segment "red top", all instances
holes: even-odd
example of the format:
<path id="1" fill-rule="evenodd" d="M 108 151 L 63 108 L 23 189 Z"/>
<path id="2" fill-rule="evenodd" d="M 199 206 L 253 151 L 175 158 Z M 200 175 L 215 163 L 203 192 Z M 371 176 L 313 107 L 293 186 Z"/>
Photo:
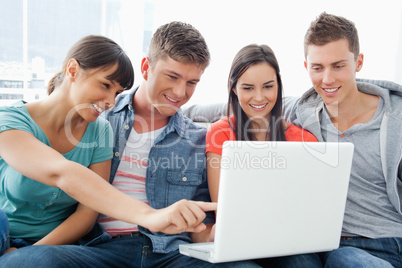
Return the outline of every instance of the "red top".
<path id="1" fill-rule="evenodd" d="M 235 134 L 229 125 L 227 116 L 212 124 L 209 128 L 206 135 L 206 152 L 212 152 L 221 155 L 222 153 L 222 146 L 224 141 L 231 140 L 236 140 Z M 316 137 L 309 132 L 295 125 L 289 124 L 288 128 L 285 133 L 286 141 L 298 141 L 313 142 L 317 142 Z M 234 116 L 230 117 L 231 122 L 234 122 Z"/>

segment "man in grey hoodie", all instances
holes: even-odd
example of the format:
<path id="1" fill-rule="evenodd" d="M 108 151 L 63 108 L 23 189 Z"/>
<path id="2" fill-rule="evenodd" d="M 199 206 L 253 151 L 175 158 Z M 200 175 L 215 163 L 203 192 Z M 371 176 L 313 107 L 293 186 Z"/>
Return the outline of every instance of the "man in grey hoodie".
<path id="1" fill-rule="evenodd" d="M 339 249 L 317 255 L 326 267 L 402 267 L 402 212 L 401 208 L 402 186 L 402 87 L 392 82 L 356 79 L 356 73 L 360 71 L 363 65 L 363 55 L 359 51 L 358 35 L 354 23 L 342 17 L 331 15 L 324 12 L 312 23 L 305 36 L 304 46 L 305 56 L 305 65 L 311 80 L 313 87 L 300 98 L 286 98 L 285 103 L 285 120 L 300 126 L 314 134 L 319 141 L 338 142 L 352 142 L 355 146 L 350 182 Z M 278 258 L 286 267 L 286 260 L 291 262 L 297 260 L 290 257 Z"/>

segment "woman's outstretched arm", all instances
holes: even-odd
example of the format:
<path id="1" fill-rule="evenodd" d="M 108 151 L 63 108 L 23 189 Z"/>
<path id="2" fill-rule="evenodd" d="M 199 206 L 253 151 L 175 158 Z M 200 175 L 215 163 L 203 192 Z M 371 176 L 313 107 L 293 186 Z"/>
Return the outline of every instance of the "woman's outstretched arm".
<path id="1" fill-rule="evenodd" d="M 61 154 L 38 140 L 30 133 L 20 130 L 7 130 L 0 133 L 0 156 L 14 169 L 25 176 L 53 187 L 57 187 L 61 189 L 73 198 L 94 210 L 120 220 L 140 225 L 154 232 L 164 232 L 169 234 L 185 232 L 198 232 L 204 230 L 205 226 L 202 222 L 206 215 L 204 211 L 216 210 L 216 203 L 210 203 L 182 200 L 164 209 L 155 210 L 146 204 L 119 191 L 94 172 L 79 164 L 65 159 Z"/>

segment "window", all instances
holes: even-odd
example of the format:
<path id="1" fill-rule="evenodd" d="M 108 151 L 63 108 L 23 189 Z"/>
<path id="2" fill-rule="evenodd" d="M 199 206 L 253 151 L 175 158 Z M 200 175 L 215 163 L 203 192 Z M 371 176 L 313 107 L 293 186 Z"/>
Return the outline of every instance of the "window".
<path id="1" fill-rule="evenodd" d="M 0 7 L 2 14 L 0 18 L 0 94 L 3 93 L 0 105 L 15 103 L 15 99 L 23 99 L 28 102 L 45 97 L 47 84 L 54 74 L 61 70 L 61 65 L 68 50 L 72 44 L 82 37 L 91 34 L 100 34 L 110 37 L 120 44 L 123 48 L 130 47 L 137 50 L 137 46 L 130 43 L 131 36 L 141 36 L 144 31 L 142 23 L 138 28 L 138 32 L 130 26 L 134 24 L 135 20 L 129 19 L 139 13 L 144 12 L 144 1 L 131 4 L 127 13 L 127 1 L 121 0 L 72 0 L 68 1 L 52 0 L 1 0 Z M 147 35 L 151 36 L 152 29 L 148 29 Z M 142 50 L 139 50 L 142 57 Z"/>
<path id="2" fill-rule="evenodd" d="M 0 5 L 1 14 L 0 22 L 0 105 L 9 104 L 20 98 L 31 101 L 45 97 L 47 81 L 61 68 L 61 64 L 68 49 L 80 38 L 89 34 L 100 34 L 110 37 L 123 47 L 132 60 L 135 71 L 135 86 L 141 82 L 140 66 L 141 58 L 146 54 L 148 45 L 153 32 L 157 27 L 167 22 L 175 20 L 184 21 L 192 24 L 204 35 L 211 52 L 212 60 L 188 105 L 196 103 L 211 103 L 210 96 L 214 96 L 216 102 L 226 102 L 227 95 L 226 82 L 231 62 L 236 52 L 242 47 L 250 43 L 267 44 L 274 50 L 279 61 L 284 87 L 285 95 L 299 96 L 311 86 L 309 79 L 303 65 L 303 36 L 310 22 L 323 11 L 343 16 L 355 22 L 359 31 L 361 50 L 365 57 L 364 67 L 357 77 L 389 80 L 402 84 L 402 1 L 384 0 L 380 5 L 361 0 L 341 0 L 327 3 L 319 0 L 293 1 L 275 1 L 255 0 L 247 2 L 225 1 L 203 1 L 199 2 L 180 0 L 137 0 L 133 1 L 117 0 L 1 0 Z"/>

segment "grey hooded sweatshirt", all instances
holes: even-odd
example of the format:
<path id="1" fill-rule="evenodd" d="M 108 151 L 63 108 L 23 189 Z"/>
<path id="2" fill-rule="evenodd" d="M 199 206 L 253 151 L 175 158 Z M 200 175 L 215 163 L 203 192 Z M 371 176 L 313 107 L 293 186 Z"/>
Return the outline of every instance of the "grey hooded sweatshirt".
<path id="1" fill-rule="evenodd" d="M 346 207 L 343 235 L 352 236 L 357 235 L 375 238 L 393 236 L 402 237 L 402 134 L 402 86 L 392 82 L 386 81 L 361 79 L 357 79 L 357 86 L 359 91 L 369 94 L 378 96 L 382 98 L 383 111 L 379 122 L 379 140 L 374 141 L 380 149 L 379 156 L 382 163 L 374 163 L 373 166 L 377 166 L 383 180 L 385 179 L 383 194 L 383 198 L 378 200 L 370 201 L 370 194 L 372 189 L 360 189 L 355 192 L 353 187 L 349 189 L 348 200 Z M 284 105 L 284 112 L 285 120 L 301 127 L 307 130 L 317 137 L 318 141 L 333 141 L 331 140 L 325 140 L 323 134 L 323 129 L 321 124 L 324 105 L 322 98 L 312 88 L 299 98 L 285 98 Z M 360 207 L 366 206 L 368 210 L 367 219 L 364 212 L 355 213 L 353 210 L 357 207 L 357 202 L 364 202 Z M 370 208 L 370 203 L 377 205 L 377 212 L 383 208 L 385 212 L 380 215 Z M 364 166 L 371 167 L 370 163 L 364 162 L 360 158 L 356 163 Z M 351 182 L 362 178 L 354 178 L 353 165 L 352 168 Z M 361 146 L 357 149 L 364 155 L 365 146 Z M 359 141 L 361 145 L 366 141 Z M 366 144 L 368 147 L 372 144 Z M 352 195 L 353 199 L 349 200 Z"/>

